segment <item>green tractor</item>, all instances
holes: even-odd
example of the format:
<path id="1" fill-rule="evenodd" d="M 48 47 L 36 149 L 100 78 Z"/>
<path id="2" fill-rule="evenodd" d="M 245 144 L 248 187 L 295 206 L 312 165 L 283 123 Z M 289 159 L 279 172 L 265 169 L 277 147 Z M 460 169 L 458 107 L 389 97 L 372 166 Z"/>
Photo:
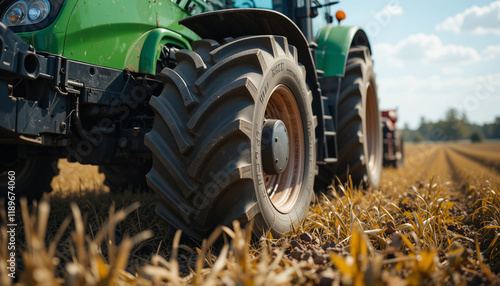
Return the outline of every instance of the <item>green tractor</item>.
<path id="1" fill-rule="evenodd" d="M 286 232 L 305 217 L 315 189 L 325 189 L 337 176 L 342 183 L 352 179 L 353 184 L 376 188 L 379 184 L 383 152 L 377 91 L 369 41 L 362 28 L 331 25 L 330 6 L 338 2 L 266 0 L 236 2 L 212 0 L 124 0 L 120 1 L 76 0 L 20 0 L 1 2 L 0 47 L 0 183 L 2 196 L 38 198 L 50 189 L 51 178 L 57 173 L 57 159 L 66 158 L 70 161 L 97 165 L 106 176 L 106 183 L 114 191 L 149 187 L 162 196 L 156 211 L 171 224 L 196 239 L 201 239 L 218 225 L 226 225 L 236 219 L 243 223 L 254 220 L 256 233 L 269 230 L 275 235 Z M 16 178 L 15 190 L 7 188 L 13 171 Z M 337 13 L 339 21 L 346 15 Z"/>

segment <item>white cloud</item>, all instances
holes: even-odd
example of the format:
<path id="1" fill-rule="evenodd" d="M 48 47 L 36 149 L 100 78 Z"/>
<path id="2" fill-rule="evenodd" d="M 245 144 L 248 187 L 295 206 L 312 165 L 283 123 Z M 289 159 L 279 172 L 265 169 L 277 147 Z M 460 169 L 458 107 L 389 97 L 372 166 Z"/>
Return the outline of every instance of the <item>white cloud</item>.
<path id="1" fill-rule="evenodd" d="M 491 46 L 487 46 L 483 51 L 484 59 L 489 61 L 491 60 L 500 59 L 500 45 L 496 46 L 490 45 Z"/>
<path id="2" fill-rule="evenodd" d="M 457 34 L 464 32 L 470 32 L 474 34 L 493 34 L 500 35 L 500 1 L 496 1 L 487 6 L 473 6 L 467 9 L 463 12 L 448 18 L 444 21 L 436 26 L 437 31 L 451 31 Z"/>
<path id="3" fill-rule="evenodd" d="M 371 39 L 377 36 L 381 33 L 384 28 L 388 27 L 395 18 L 403 14 L 403 8 L 397 4 L 391 5 L 390 4 L 385 6 L 382 10 L 376 12 L 374 11 L 371 12 L 372 17 L 365 23 L 363 25 L 365 32 L 370 35 Z"/>
<path id="4" fill-rule="evenodd" d="M 378 44 L 374 46 L 374 56 L 380 61 L 385 61 L 393 67 L 404 67 L 406 61 L 417 61 L 427 65 L 438 64 L 464 64 L 477 62 L 481 59 L 480 55 L 474 48 L 460 45 L 444 44 L 438 36 L 425 34 L 412 34 L 395 45 L 387 44 Z"/>
<path id="5" fill-rule="evenodd" d="M 399 16 L 403 14 L 403 9 L 401 6 L 397 5 L 387 5 L 380 11 L 375 14 L 375 17 L 378 18 L 383 18 L 389 16 L 387 15 L 395 16 Z"/>
<path id="6" fill-rule="evenodd" d="M 421 98 L 422 95 L 436 94 L 445 95 L 451 92 L 455 97 L 457 89 L 458 90 L 470 89 L 478 81 L 477 78 L 471 77 L 445 77 L 437 75 L 426 78 L 421 78 L 411 75 L 409 76 L 403 76 L 396 78 L 389 78 L 379 81 L 378 85 L 380 89 L 390 91 L 404 91 L 405 93 L 412 94 L 417 98 Z"/>
<path id="7" fill-rule="evenodd" d="M 462 73 L 462 69 L 458 67 L 454 66 L 448 66 L 450 67 L 445 67 L 441 69 L 441 72 L 446 75 L 457 75 Z"/>

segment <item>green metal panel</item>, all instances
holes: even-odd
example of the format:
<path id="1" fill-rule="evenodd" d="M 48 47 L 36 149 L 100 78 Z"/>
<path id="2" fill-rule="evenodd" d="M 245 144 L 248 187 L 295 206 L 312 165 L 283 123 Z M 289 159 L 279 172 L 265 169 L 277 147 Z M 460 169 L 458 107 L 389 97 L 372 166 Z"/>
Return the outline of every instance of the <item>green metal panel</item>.
<path id="1" fill-rule="evenodd" d="M 32 32 L 24 32 L 15 34 L 27 43 L 33 46 L 36 50 L 43 51 L 55 54 L 62 55 L 65 34 L 68 22 L 71 16 L 73 8 L 78 1 L 79 0 L 66 0 L 63 4 L 55 20 L 47 27 L 41 30 Z"/>
<path id="2" fill-rule="evenodd" d="M 317 68 L 325 72 L 323 77 L 330 77 L 335 76 L 340 77 L 344 76 L 345 67 L 350 46 L 354 38 L 358 31 L 362 31 L 360 28 L 355 26 L 351 27 L 327 25 L 322 28 L 318 34 Z"/>
<path id="3" fill-rule="evenodd" d="M 156 60 L 162 46 L 168 43 L 184 48 L 190 48 L 190 42 L 199 39 L 197 35 L 186 27 L 179 25 L 178 21 L 189 16 L 186 10 L 170 0 L 66 0 L 57 17 L 52 24 L 42 30 L 16 34 L 39 51 L 44 51 L 64 56 L 69 59 L 102 66 L 119 69 L 126 69 L 139 72 L 155 73 Z M 199 3 L 205 0 L 197 0 L 198 6 L 191 14 L 202 12 L 210 8 Z"/>
<path id="4" fill-rule="evenodd" d="M 180 35 L 169 30 L 161 28 L 157 28 L 149 32 L 145 41 L 142 47 L 140 55 L 140 61 L 138 67 L 138 71 L 144 73 L 154 74 L 156 67 L 156 62 L 163 47 L 167 44 L 172 44 L 178 47 L 186 48 L 191 49 L 190 43 L 184 38 Z"/>

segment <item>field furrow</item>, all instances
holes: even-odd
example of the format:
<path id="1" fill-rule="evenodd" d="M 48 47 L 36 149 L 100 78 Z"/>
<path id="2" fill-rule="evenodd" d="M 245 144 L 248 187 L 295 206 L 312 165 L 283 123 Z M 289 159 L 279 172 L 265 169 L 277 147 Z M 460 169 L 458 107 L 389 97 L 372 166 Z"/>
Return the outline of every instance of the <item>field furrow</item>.
<path id="1" fill-rule="evenodd" d="M 471 155 L 465 152 L 460 151 L 450 146 L 446 151 L 447 152 L 447 156 L 454 173 L 454 182 L 463 186 L 472 184 L 478 186 L 485 185 L 486 182 L 493 185 L 500 185 L 500 176 L 498 170 L 492 168 L 489 164 L 485 164 L 483 160 L 477 160 L 477 157 Z"/>
<path id="2" fill-rule="evenodd" d="M 500 144 L 496 143 L 480 143 L 478 144 L 454 144 L 451 146 L 455 146 L 460 147 L 465 150 L 482 150 L 496 152 L 500 152 Z"/>
<path id="3" fill-rule="evenodd" d="M 445 182 L 451 179 L 451 168 L 446 164 L 444 147 L 439 145 L 414 145 L 406 149 L 404 168 L 398 168 L 400 169 L 388 168 L 384 169 L 383 173 L 382 186 L 384 188 L 388 187 L 388 184 L 392 185 L 409 186 L 413 185 L 418 186 L 427 182 L 430 178 L 434 177 L 441 182 Z"/>
<path id="4" fill-rule="evenodd" d="M 459 145 L 453 145 L 449 147 L 455 152 L 467 157 L 473 161 L 480 163 L 486 166 L 494 169 L 500 173 L 500 151 L 484 149 L 478 146 L 473 146 L 467 149 L 467 146 Z"/>
<path id="5" fill-rule="evenodd" d="M 104 177 L 95 166 L 87 166 L 59 161 L 60 174 L 52 181 L 53 192 L 44 196 L 50 202 L 42 204 L 39 211 L 33 210 L 27 230 L 20 224 L 18 236 L 41 231 L 39 225 L 45 225 L 44 236 L 36 235 L 28 242 L 24 241 L 18 246 L 28 266 L 19 265 L 24 279 L 35 279 L 34 274 L 43 270 L 47 278 L 71 284 L 70 279 L 84 279 L 79 269 L 87 279 L 106 285 L 105 278 L 117 285 L 162 285 L 166 282 L 179 285 L 203 285 L 244 284 L 249 281 L 261 281 L 265 284 L 288 285 L 349 284 L 369 281 L 383 285 L 455 285 L 500 284 L 500 243 L 500 144 L 459 145 L 437 144 L 406 144 L 405 149 L 405 165 L 401 168 L 385 168 L 382 173 L 381 186 L 377 189 L 364 190 L 354 186 L 332 186 L 327 192 L 317 194 L 317 201 L 311 205 L 308 216 L 294 230 L 280 238 L 265 235 L 259 240 L 247 241 L 247 230 L 235 224 L 213 236 L 223 238 L 211 246 L 195 243 L 187 238 L 175 239 L 171 228 L 154 212 L 158 197 L 155 193 L 141 192 L 112 193 L 103 183 Z M 119 262 L 124 271 L 113 274 L 110 270 Z M 54 242 L 51 252 L 44 246 Z M 478 261 L 477 240 L 482 258 Z M 60 226 L 68 224 L 68 229 L 60 230 Z"/>

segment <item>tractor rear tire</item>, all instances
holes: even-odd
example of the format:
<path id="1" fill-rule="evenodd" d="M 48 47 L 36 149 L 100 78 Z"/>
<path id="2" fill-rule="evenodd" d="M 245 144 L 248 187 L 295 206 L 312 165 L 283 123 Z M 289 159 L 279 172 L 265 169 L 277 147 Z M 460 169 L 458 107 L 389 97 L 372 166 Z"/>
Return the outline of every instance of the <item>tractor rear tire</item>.
<path id="1" fill-rule="evenodd" d="M 153 153 L 153 167 L 147 175 L 148 185 L 163 198 L 155 210 L 172 225 L 197 240 L 204 238 L 218 225 L 228 225 L 237 218 L 243 224 L 254 218 L 254 233 L 259 234 L 269 231 L 275 236 L 288 232 L 305 217 L 313 195 L 314 170 L 316 162 L 313 114 L 311 108 L 312 97 L 305 80 L 305 68 L 298 62 L 296 48 L 288 44 L 287 38 L 275 36 L 251 36 L 228 40 L 221 44 L 211 39 L 193 42 L 193 51 L 181 50 L 176 53 L 177 65 L 174 70 L 166 68 L 161 74 L 165 86 L 160 96 L 151 98 L 150 104 L 155 113 L 153 129 L 146 136 L 145 144 Z M 289 161 L 281 175 L 271 175 L 276 170 L 269 167 L 264 149 L 275 145 L 284 147 L 287 141 L 289 150 L 285 159 Z M 278 126 L 279 120 L 284 124 L 286 131 L 280 131 L 280 135 L 287 134 L 287 139 L 276 142 L 275 133 L 268 133 L 264 126 Z"/>
<path id="2" fill-rule="evenodd" d="M 338 100 L 338 143 L 339 157 L 336 166 L 336 175 L 342 183 L 349 182 L 349 176 L 355 186 L 361 185 L 366 188 L 371 187 L 375 188 L 379 187 L 383 158 L 383 145 L 380 112 L 379 113 L 377 90 L 373 65 L 369 49 L 365 46 L 354 46 L 350 48 L 344 77 L 341 82 L 340 93 Z"/>
<path id="3" fill-rule="evenodd" d="M 54 157 L 19 158 L 18 155 L 17 145 L 0 145 L 1 162 L 0 165 L 0 197 L 9 197 L 9 192 L 14 192 L 16 201 L 22 197 L 26 197 L 30 203 L 33 200 L 39 200 L 43 195 L 43 193 L 48 193 L 52 191 L 51 182 L 54 177 L 60 172 L 57 166 L 58 158 Z M 13 189 L 9 189 L 9 184 L 11 172 L 14 172 L 15 184 Z"/>

